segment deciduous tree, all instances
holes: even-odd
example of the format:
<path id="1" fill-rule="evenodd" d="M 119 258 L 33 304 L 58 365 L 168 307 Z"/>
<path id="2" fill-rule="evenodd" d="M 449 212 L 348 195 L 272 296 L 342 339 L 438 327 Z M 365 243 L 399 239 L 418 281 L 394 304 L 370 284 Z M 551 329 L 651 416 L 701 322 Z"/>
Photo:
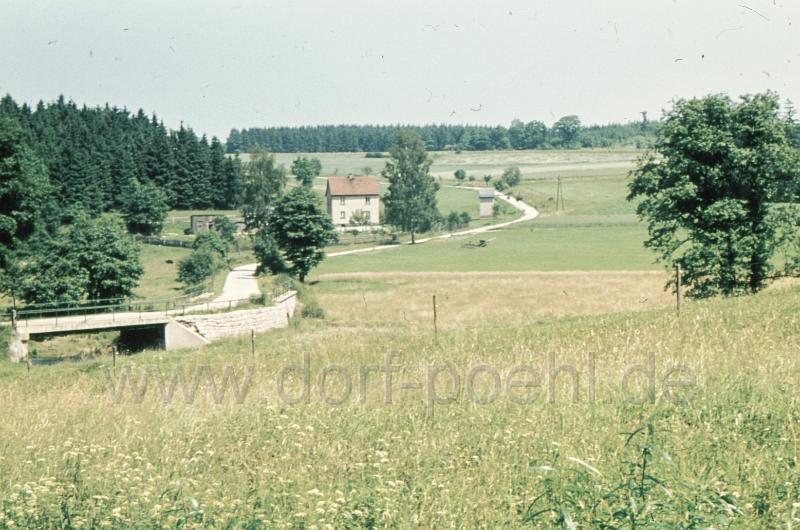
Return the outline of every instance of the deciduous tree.
<path id="1" fill-rule="evenodd" d="M 670 267 L 680 264 L 691 295 L 702 297 L 719 294 L 730 295 L 758 291 L 768 284 L 773 274 L 773 256 L 789 235 L 799 232 L 797 211 L 782 203 L 797 200 L 797 185 L 800 172 L 800 158 L 787 137 L 786 120 L 780 116 L 777 95 L 769 93 L 743 97 L 738 103 L 723 95 L 713 95 L 701 99 L 679 100 L 665 116 L 654 149 L 641 159 L 629 187 L 629 200 L 638 200 L 637 213 L 648 224 L 649 238 L 644 245 L 659 253 L 661 261 Z"/>
<path id="2" fill-rule="evenodd" d="M 291 168 L 291 172 L 302 185 L 307 186 L 313 186 L 314 178 L 320 175 L 322 167 L 319 158 L 313 158 L 299 157 L 293 161 Z"/>
<path id="3" fill-rule="evenodd" d="M 253 232 L 267 228 L 271 208 L 277 199 L 283 195 L 285 185 L 287 180 L 285 168 L 277 163 L 273 155 L 265 151 L 258 151 L 252 155 L 250 160 L 244 164 L 244 173 L 245 177 L 242 210 L 247 229 Z"/>
<path id="4" fill-rule="evenodd" d="M 315 193 L 310 188 L 300 187 L 292 190 L 276 202 L 274 210 L 270 216 L 270 230 L 289 267 L 289 270 L 303 282 L 310 270 L 324 259 L 324 246 L 338 239 L 329 215 L 322 209 Z"/>
<path id="5" fill-rule="evenodd" d="M 132 181 L 127 190 L 127 196 L 124 203 L 122 215 L 126 222 L 129 232 L 147 235 L 152 235 L 160 233 L 169 208 L 166 194 L 153 184 L 147 183 L 141 184 L 136 181 Z"/>
<path id="6" fill-rule="evenodd" d="M 389 191 L 383 198 L 386 210 L 386 222 L 402 231 L 410 232 L 413 245 L 415 241 L 415 233 L 429 230 L 434 220 L 439 217 L 436 195 L 439 185 L 429 173 L 432 162 L 428 156 L 422 141 L 417 134 L 405 131 L 398 134 L 397 141 L 390 151 L 390 158 L 381 174 L 389 180 Z"/>

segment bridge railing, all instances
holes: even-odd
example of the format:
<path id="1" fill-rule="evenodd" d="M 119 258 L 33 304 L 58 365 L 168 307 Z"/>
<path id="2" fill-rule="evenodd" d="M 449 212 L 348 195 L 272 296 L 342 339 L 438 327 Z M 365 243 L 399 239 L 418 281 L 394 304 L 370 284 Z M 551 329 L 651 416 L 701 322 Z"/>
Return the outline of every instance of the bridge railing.
<path id="1" fill-rule="evenodd" d="M 263 306 L 270 305 L 274 299 L 288 291 L 288 289 L 276 288 L 267 293 L 246 298 L 216 301 L 210 300 L 204 302 L 178 298 L 157 300 L 129 300 L 112 303 L 88 305 L 76 305 L 64 307 L 46 307 L 51 304 L 44 304 L 40 307 L 5 308 L 0 314 L 0 322 L 10 323 L 14 319 L 20 324 L 27 326 L 29 322 L 42 319 L 52 319 L 54 325 L 58 325 L 60 320 L 70 319 L 73 323 L 76 317 L 83 317 L 83 322 L 88 322 L 89 318 L 98 315 L 106 315 L 112 323 L 122 314 L 129 316 L 137 314 L 140 321 L 156 315 L 170 316 L 191 313 L 201 313 L 222 312 L 245 306 Z"/>

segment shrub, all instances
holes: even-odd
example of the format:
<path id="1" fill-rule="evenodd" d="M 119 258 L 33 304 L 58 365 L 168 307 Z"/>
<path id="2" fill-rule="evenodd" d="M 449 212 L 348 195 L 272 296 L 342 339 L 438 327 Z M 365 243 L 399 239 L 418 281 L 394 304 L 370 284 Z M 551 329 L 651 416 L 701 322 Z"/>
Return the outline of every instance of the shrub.
<path id="1" fill-rule="evenodd" d="M 312 301 L 306 302 L 304 306 L 301 314 L 303 318 L 308 318 L 325 319 L 325 311 L 314 298 Z"/>
<path id="2" fill-rule="evenodd" d="M 180 282 L 189 285 L 196 285 L 206 280 L 223 268 L 223 263 L 218 254 L 205 248 L 201 248 L 194 251 L 188 256 L 179 262 L 179 273 L 178 278 Z"/>

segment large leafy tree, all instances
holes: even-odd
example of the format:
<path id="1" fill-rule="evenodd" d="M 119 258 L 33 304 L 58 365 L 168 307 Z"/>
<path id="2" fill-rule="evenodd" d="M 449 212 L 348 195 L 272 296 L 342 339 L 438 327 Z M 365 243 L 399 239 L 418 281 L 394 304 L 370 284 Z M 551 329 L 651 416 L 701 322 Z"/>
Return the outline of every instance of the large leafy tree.
<path id="1" fill-rule="evenodd" d="M 321 208 L 319 200 L 312 190 L 301 186 L 292 190 L 276 202 L 274 210 L 270 216 L 270 230 L 278 247 L 285 257 L 290 272 L 297 275 L 302 283 L 310 270 L 324 259 L 324 246 L 338 239 L 329 215 Z M 265 268 L 270 268 L 268 263 Z"/>
<path id="2" fill-rule="evenodd" d="M 578 138 L 581 131 L 581 123 L 579 117 L 575 115 L 569 115 L 561 118 L 555 122 L 552 128 L 553 140 L 554 145 L 565 148 L 573 148 L 578 146 Z"/>
<path id="3" fill-rule="evenodd" d="M 131 296 L 143 272 L 139 259 L 139 246 L 129 238 L 120 220 L 110 217 L 90 218 L 84 215 L 78 215 L 71 225 L 62 227 L 55 236 L 42 244 L 35 253 L 31 253 L 19 267 L 20 287 L 19 293 L 24 300 L 30 303 L 75 303 L 83 300 L 122 299 Z"/>
<path id="4" fill-rule="evenodd" d="M 299 157 L 292 162 L 291 171 L 292 173 L 301 184 L 305 186 L 313 186 L 314 178 L 320 175 L 322 167 L 321 162 L 318 158 L 313 158 Z"/>
<path id="5" fill-rule="evenodd" d="M 147 183 L 141 184 L 134 180 L 129 185 L 122 213 L 130 232 L 146 235 L 151 235 L 160 233 L 169 208 L 166 194 L 153 184 Z"/>
<path id="6" fill-rule="evenodd" d="M 420 137 L 415 133 L 404 131 L 398 134 L 397 141 L 390 151 L 390 158 L 382 172 L 389 182 L 388 192 L 383 198 L 386 210 L 386 222 L 402 231 L 411 232 L 412 245 L 415 241 L 415 233 L 431 229 L 432 224 L 439 216 L 436 197 L 439 186 L 429 172 L 432 162 Z"/>
<path id="7" fill-rule="evenodd" d="M 641 160 L 629 186 L 629 200 L 640 200 L 637 209 L 639 216 L 648 223 L 649 237 L 645 244 L 659 253 L 661 261 L 671 267 L 679 264 L 684 270 L 684 280 L 693 296 L 704 297 L 718 294 L 731 295 L 761 290 L 774 275 L 773 255 L 799 229 L 797 212 L 787 202 L 796 201 L 800 158 L 787 135 L 786 119 L 780 116 L 777 95 L 768 93 L 743 97 L 738 103 L 723 95 L 713 95 L 701 99 L 679 100 L 665 116 L 654 149 Z"/>
<path id="8" fill-rule="evenodd" d="M 252 233 L 265 229 L 268 225 L 271 208 L 277 199 L 282 196 L 287 180 L 285 168 L 277 163 L 273 154 L 260 150 L 252 155 L 250 159 L 244 165 L 244 189 L 242 201 L 242 210 L 247 228 Z"/>

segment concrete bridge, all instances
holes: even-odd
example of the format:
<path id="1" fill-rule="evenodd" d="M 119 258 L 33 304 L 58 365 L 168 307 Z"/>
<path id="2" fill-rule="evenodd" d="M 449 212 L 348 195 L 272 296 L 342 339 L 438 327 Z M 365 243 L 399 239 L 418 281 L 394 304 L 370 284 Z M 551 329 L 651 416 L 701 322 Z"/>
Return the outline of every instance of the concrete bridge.
<path id="1" fill-rule="evenodd" d="M 219 338 L 246 334 L 252 331 L 259 332 L 287 326 L 296 306 L 296 291 L 290 291 L 273 299 L 273 305 L 251 309 L 221 312 L 236 306 L 240 300 L 228 300 L 159 311 L 114 311 L 97 313 L 98 307 L 51 309 L 38 313 L 34 311 L 22 311 L 14 320 L 12 337 L 9 352 L 12 361 L 21 361 L 27 356 L 28 342 L 52 336 L 109 331 L 120 331 L 119 344 L 132 350 L 151 349 L 172 350 L 206 345 Z M 49 314 L 54 316 L 27 318 L 32 314 Z M 2 323 L 11 326 L 11 321 Z"/>
<path id="2" fill-rule="evenodd" d="M 148 348 L 172 350 L 182 348 L 207 345 L 210 341 L 190 328 L 178 322 L 171 316 L 162 312 L 122 312 L 120 313 L 102 313 L 20 320 L 16 322 L 16 329 L 12 337 L 12 348 L 16 346 L 16 355 L 22 359 L 27 355 L 27 345 L 29 340 L 40 340 L 47 337 L 79 333 L 93 333 L 105 331 L 120 331 L 119 344 L 130 349 L 143 349 Z"/>

